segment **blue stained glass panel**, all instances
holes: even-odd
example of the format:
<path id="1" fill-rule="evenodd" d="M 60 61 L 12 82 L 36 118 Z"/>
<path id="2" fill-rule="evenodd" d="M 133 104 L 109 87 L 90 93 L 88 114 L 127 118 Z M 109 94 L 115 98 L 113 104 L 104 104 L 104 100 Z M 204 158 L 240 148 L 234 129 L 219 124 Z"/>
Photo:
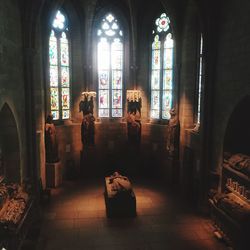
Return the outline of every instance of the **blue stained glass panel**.
<path id="1" fill-rule="evenodd" d="M 157 110 L 151 109 L 151 118 L 155 119 L 159 119 L 160 114 L 159 111 L 160 110 Z"/>
<path id="2" fill-rule="evenodd" d="M 99 70 L 103 70 L 105 69 L 109 70 L 110 60 L 110 54 L 109 45 L 106 39 L 102 39 L 98 44 L 98 68 Z"/>
<path id="3" fill-rule="evenodd" d="M 152 50 L 159 50 L 161 46 L 161 42 L 159 41 L 159 37 L 157 34 L 154 39 L 154 42 L 152 44 Z"/>
<path id="4" fill-rule="evenodd" d="M 61 67 L 61 81 L 62 87 L 69 87 L 69 67 Z"/>
<path id="5" fill-rule="evenodd" d="M 58 67 L 56 66 L 50 66 L 50 86 L 53 87 L 57 87 L 58 85 Z"/>
<path id="6" fill-rule="evenodd" d="M 122 55 L 123 48 L 122 43 L 118 40 L 120 39 L 115 39 L 115 42 L 112 43 L 111 48 L 111 55 L 112 61 L 111 59 L 112 65 L 112 69 L 122 69 L 123 53 Z"/>
<path id="7" fill-rule="evenodd" d="M 50 89 L 51 103 L 51 110 L 59 110 L 59 99 L 58 88 L 52 88 Z"/>
<path id="8" fill-rule="evenodd" d="M 99 71 L 99 89 L 109 89 L 109 71 Z"/>
<path id="9" fill-rule="evenodd" d="M 156 69 L 160 69 L 160 64 L 161 66 L 160 61 L 160 50 L 153 50 L 152 53 L 152 69 L 154 70 Z"/>
<path id="10" fill-rule="evenodd" d="M 168 110 L 162 110 L 162 119 L 170 119 L 171 115 L 170 117 L 170 109 L 166 109 Z"/>
<path id="11" fill-rule="evenodd" d="M 112 109 L 112 117 L 122 117 L 122 109 Z"/>
<path id="12" fill-rule="evenodd" d="M 112 93 L 112 108 L 122 108 L 122 91 L 120 90 L 113 90 Z"/>
<path id="13" fill-rule="evenodd" d="M 122 71 L 114 70 L 112 72 L 112 89 L 122 89 Z"/>
<path id="14" fill-rule="evenodd" d="M 164 49 L 164 69 L 172 69 L 173 54 L 173 50 L 171 49 Z"/>
<path id="15" fill-rule="evenodd" d="M 99 108 L 109 108 L 109 91 L 107 90 L 99 90 Z"/>
<path id="16" fill-rule="evenodd" d="M 163 90 L 167 90 L 172 89 L 172 70 L 164 70 L 163 75 Z"/>
<path id="17" fill-rule="evenodd" d="M 151 89 L 154 90 L 159 90 L 160 88 L 160 70 L 154 70 L 152 71 L 151 80 Z"/>
<path id="18" fill-rule="evenodd" d="M 171 96 L 171 92 L 167 90 L 168 91 L 163 91 L 162 100 L 162 110 L 170 109 L 171 107 L 171 101 L 172 97 Z"/>
<path id="19" fill-rule="evenodd" d="M 172 96 L 171 91 L 167 90 L 168 91 L 163 91 L 162 100 L 162 118 L 165 119 L 170 119 L 170 115 L 169 112 L 171 108 Z"/>
<path id="20" fill-rule="evenodd" d="M 69 119 L 69 114 L 70 116 L 69 111 L 70 110 L 63 110 L 62 113 L 62 118 L 65 119 Z"/>
<path id="21" fill-rule="evenodd" d="M 61 65 L 65 66 L 69 66 L 69 56 L 68 41 L 64 32 L 62 34 L 61 40 L 60 38 L 61 44 L 60 48 L 61 50 Z"/>
<path id="22" fill-rule="evenodd" d="M 56 65 L 58 64 L 57 59 L 57 40 L 55 36 L 54 37 L 54 32 L 52 32 L 50 37 L 49 46 L 49 59 L 50 65 Z"/>
<path id="23" fill-rule="evenodd" d="M 109 117 L 109 109 L 105 109 L 99 108 L 99 117 Z"/>
<path id="24" fill-rule="evenodd" d="M 69 94 L 69 88 L 62 88 L 62 109 L 69 109 L 70 105 Z"/>
<path id="25" fill-rule="evenodd" d="M 59 111 L 51 111 L 51 112 L 53 119 L 54 120 L 58 120 L 59 118 Z"/>
<path id="26" fill-rule="evenodd" d="M 173 49 L 174 45 L 173 43 L 172 34 L 170 33 L 168 34 L 167 34 L 164 44 L 164 48 L 169 49 Z"/>
<path id="27" fill-rule="evenodd" d="M 154 109 L 158 110 L 160 105 L 160 91 L 152 91 L 151 94 L 151 108 Z"/>

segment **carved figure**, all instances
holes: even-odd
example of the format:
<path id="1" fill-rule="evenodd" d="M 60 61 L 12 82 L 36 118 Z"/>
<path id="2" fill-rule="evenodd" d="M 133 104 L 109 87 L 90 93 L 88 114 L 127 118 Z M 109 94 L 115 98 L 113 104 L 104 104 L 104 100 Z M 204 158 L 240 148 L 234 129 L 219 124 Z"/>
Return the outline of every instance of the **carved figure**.
<path id="1" fill-rule="evenodd" d="M 82 142 L 85 146 L 94 145 L 95 125 L 95 119 L 93 115 L 94 103 L 93 96 L 86 93 L 84 96 L 83 100 L 80 102 L 79 107 L 79 112 L 83 111 L 83 118 L 81 126 L 81 138 Z"/>
<path id="2" fill-rule="evenodd" d="M 170 156 L 174 156 L 178 154 L 179 140 L 179 136 L 180 126 L 179 121 L 174 108 L 170 110 L 170 116 L 171 116 L 169 121 L 168 128 L 167 133 L 168 131 L 167 140 L 167 149 L 169 153 Z"/>
<path id="3" fill-rule="evenodd" d="M 93 97 L 92 95 L 89 99 L 89 96 L 85 94 L 83 100 L 80 101 L 79 106 L 79 112 L 83 111 L 81 112 L 83 112 L 83 116 L 88 114 L 91 113 L 93 114 L 94 103 L 93 102 Z"/>
<path id="4" fill-rule="evenodd" d="M 59 158 L 58 157 L 58 145 L 56 135 L 56 131 L 55 127 L 53 123 L 53 117 L 50 113 L 47 117 L 45 127 L 45 140 L 46 158 L 46 162 L 49 163 L 53 163 L 58 162 Z"/>
<path id="5" fill-rule="evenodd" d="M 128 99 L 127 105 L 128 109 L 127 120 L 127 125 L 128 141 L 132 144 L 138 144 L 140 143 L 141 135 L 141 98 L 136 98 L 131 99 Z"/>
<path id="6" fill-rule="evenodd" d="M 81 135 L 82 143 L 85 145 L 94 145 L 95 126 L 94 121 L 95 123 L 95 119 L 92 113 L 89 113 L 83 117 L 81 128 Z"/>
<path id="7" fill-rule="evenodd" d="M 140 120 L 139 115 L 138 113 L 132 112 L 133 113 L 128 113 L 127 118 L 127 122 L 128 138 L 129 142 L 134 143 L 138 143 L 140 142 L 141 134 L 141 124 Z"/>
<path id="8" fill-rule="evenodd" d="M 131 192 L 132 188 L 131 184 L 129 180 L 126 176 L 123 176 L 117 172 L 114 172 L 113 175 L 111 175 L 109 179 L 109 183 L 111 184 L 111 189 L 112 191 L 116 191 L 118 193 L 123 191 L 130 192 Z"/>

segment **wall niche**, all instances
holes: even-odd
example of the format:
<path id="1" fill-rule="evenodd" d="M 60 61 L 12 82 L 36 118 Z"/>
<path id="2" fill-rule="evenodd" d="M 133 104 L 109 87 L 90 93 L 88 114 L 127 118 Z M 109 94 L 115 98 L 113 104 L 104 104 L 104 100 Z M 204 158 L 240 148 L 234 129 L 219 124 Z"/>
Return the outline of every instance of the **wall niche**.
<path id="1" fill-rule="evenodd" d="M 236 106 L 229 119 L 225 135 L 224 142 L 224 152 L 228 152 L 233 154 L 238 153 L 247 154 L 245 155 L 250 155 L 250 113 L 249 109 L 250 105 L 250 96 L 247 96 L 241 100 Z"/>
<path id="2" fill-rule="evenodd" d="M 5 178 L 9 182 L 20 183 L 20 154 L 19 139 L 18 135 L 17 126 L 14 116 L 8 104 L 4 104 L 0 112 L 0 121 L 1 119 L 0 128 L 0 172 L 1 178 Z"/>

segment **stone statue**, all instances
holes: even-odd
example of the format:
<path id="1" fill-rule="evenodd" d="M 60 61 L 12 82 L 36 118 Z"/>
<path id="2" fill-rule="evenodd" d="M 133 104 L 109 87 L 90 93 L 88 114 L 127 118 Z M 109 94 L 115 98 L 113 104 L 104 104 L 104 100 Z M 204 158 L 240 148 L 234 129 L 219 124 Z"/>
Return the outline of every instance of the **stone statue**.
<path id="1" fill-rule="evenodd" d="M 46 162 L 49 163 L 54 163 L 59 161 L 58 154 L 58 145 L 56 135 L 56 131 L 55 127 L 53 123 L 53 117 L 50 113 L 47 117 L 45 127 L 45 140 L 46 158 Z"/>
<path id="2" fill-rule="evenodd" d="M 80 101 L 79 106 L 79 112 L 83 111 L 83 116 L 88 114 L 91 113 L 93 114 L 93 110 L 94 106 L 93 96 L 91 96 L 89 97 L 86 93 L 83 98 L 84 99 Z"/>
<path id="3" fill-rule="evenodd" d="M 83 100 L 80 102 L 79 107 L 79 112 L 83 111 L 82 112 L 83 114 L 83 118 L 81 126 L 81 138 L 83 145 L 88 146 L 94 145 L 95 125 L 95 119 L 93 114 L 94 104 L 93 96 L 92 95 L 84 94 Z"/>
<path id="4" fill-rule="evenodd" d="M 128 178 L 125 176 L 123 176 L 117 172 L 115 172 L 110 176 L 109 181 L 110 185 L 111 183 L 111 190 L 117 192 L 117 193 L 125 191 L 127 192 L 131 192 L 132 191 L 132 187 L 130 182 Z"/>
<path id="5" fill-rule="evenodd" d="M 84 116 L 82 121 L 81 130 L 81 135 L 82 143 L 85 145 L 94 145 L 95 126 L 94 121 L 95 123 L 95 119 L 92 113 L 90 113 L 85 115 Z"/>
<path id="6" fill-rule="evenodd" d="M 141 98 L 137 98 L 134 100 L 128 100 L 127 105 L 128 110 L 127 117 L 127 127 L 128 139 L 129 143 L 133 144 L 138 145 L 140 144 L 141 134 Z"/>
<path id="7" fill-rule="evenodd" d="M 133 112 L 127 114 L 127 124 L 128 138 L 129 142 L 133 144 L 137 144 L 140 143 L 141 133 L 141 124 L 139 116 L 140 115 L 136 112 L 137 113 Z"/>
<path id="8" fill-rule="evenodd" d="M 170 156 L 174 156 L 178 155 L 179 141 L 180 124 L 179 123 L 178 117 L 177 117 L 175 109 L 174 108 L 170 110 L 170 116 L 171 116 L 169 121 L 168 128 L 167 133 L 168 131 L 167 140 L 167 149 L 169 153 Z"/>

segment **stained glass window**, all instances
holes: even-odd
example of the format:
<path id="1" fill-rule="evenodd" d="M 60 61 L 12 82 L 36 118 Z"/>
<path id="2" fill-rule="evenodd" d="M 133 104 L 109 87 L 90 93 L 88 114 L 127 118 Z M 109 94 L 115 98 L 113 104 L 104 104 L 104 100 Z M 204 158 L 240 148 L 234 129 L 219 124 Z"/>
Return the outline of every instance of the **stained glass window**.
<path id="1" fill-rule="evenodd" d="M 170 21 L 166 14 L 162 13 L 155 21 L 155 28 L 152 33 L 153 35 L 152 51 L 151 72 L 151 113 L 150 115 L 152 119 L 169 119 L 170 117 L 169 111 L 170 111 L 172 105 L 173 65 L 173 50 L 174 46 L 172 37 L 172 33 L 170 25 Z"/>
<path id="2" fill-rule="evenodd" d="M 202 87 L 203 69 L 203 38 L 201 33 L 199 44 L 199 51 L 198 56 L 199 54 L 198 62 L 199 60 L 198 68 L 197 73 L 198 71 L 197 86 L 197 106 L 196 123 L 199 124 L 200 124 L 200 119 L 201 107 L 201 103 Z"/>
<path id="3" fill-rule="evenodd" d="M 52 23 L 52 27 L 49 40 L 49 72 L 50 94 L 50 107 L 52 115 L 54 120 L 65 119 L 69 119 L 70 115 L 70 74 L 69 51 L 68 30 L 67 24 L 65 16 L 61 13 L 62 12 L 58 10 Z"/>
<path id="4" fill-rule="evenodd" d="M 117 20 L 113 14 L 109 13 L 101 20 L 99 29 L 97 30 L 98 42 L 98 83 L 98 93 L 99 117 L 122 117 L 123 109 L 122 105 L 123 101 L 123 37 L 123 33 L 121 29 Z"/>

